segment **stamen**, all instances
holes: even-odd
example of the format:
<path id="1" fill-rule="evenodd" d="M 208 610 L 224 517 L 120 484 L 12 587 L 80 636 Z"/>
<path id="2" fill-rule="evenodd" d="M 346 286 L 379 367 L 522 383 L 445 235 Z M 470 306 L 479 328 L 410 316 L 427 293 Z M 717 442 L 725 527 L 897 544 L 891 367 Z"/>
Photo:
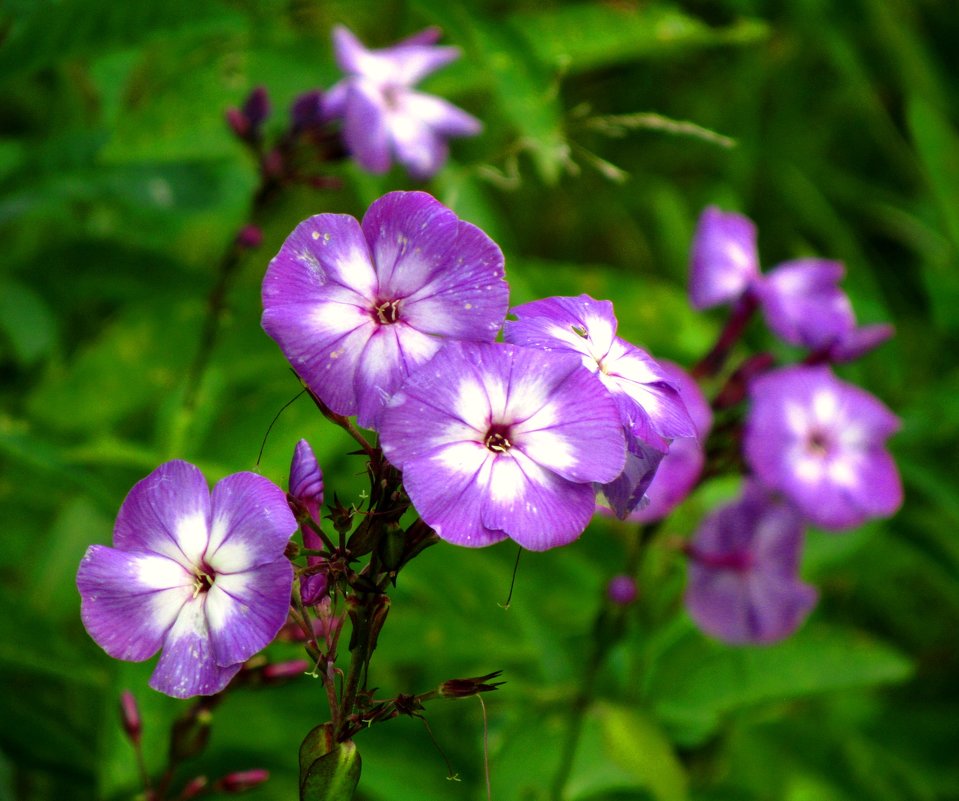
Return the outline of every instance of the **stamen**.
<path id="1" fill-rule="evenodd" d="M 511 447 L 511 443 L 504 433 L 491 430 L 487 436 L 484 445 L 490 450 L 495 452 L 504 453 L 508 451 Z"/>
<path id="2" fill-rule="evenodd" d="M 215 579 L 215 575 L 212 571 L 208 574 L 202 570 L 198 570 L 195 575 L 195 581 L 193 585 L 193 599 L 196 599 L 200 593 L 205 593 L 213 586 Z"/>
<path id="3" fill-rule="evenodd" d="M 390 300 L 377 305 L 374 310 L 376 318 L 380 323 L 386 325 L 396 323 L 399 318 L 399 305 L 398 301 Z"/>

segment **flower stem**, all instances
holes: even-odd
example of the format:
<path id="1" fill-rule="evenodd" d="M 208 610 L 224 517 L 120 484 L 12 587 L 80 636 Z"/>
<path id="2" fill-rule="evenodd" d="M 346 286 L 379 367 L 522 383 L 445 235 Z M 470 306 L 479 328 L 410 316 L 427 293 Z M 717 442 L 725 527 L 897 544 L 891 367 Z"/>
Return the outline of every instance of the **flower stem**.
<path id="1" fill-rule="evenodd" d="M 731 314 L 712 349 L 690 371 L 691 376 L 697 380 L 714 376 L 722 370 L 730 353 L 744 331 L 745 327 L 758 305 L 757 299 L 747 292 L 735 305 Z"/>

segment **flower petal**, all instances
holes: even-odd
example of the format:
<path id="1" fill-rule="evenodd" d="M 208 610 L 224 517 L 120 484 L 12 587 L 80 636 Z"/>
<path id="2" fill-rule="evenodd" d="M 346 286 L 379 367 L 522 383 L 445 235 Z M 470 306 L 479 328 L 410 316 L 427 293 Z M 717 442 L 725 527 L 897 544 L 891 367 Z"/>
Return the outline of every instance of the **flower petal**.
<path id="1" fill-rule="evenodd" d="M 266 478 L 249 472 L 242 472 L 225 477 L 215 486 L 212 496 L 212 521 L 209 546 L 205 561 L 217 573 L 240 573 L 262 564 L 272 562 L 282 557 L 287 543 L 298 527 L 282 490 Z"/>
<path id="2" fill-rule="evenodd" d="M 482 124 L 478 119 L 445 100 L 435 96 L 413 91 L 406 91 L 402 97 L 402 108 L 405 113 L 418 120 L 442 137 L 477 136 L 482 130 Z"/>
<path id="3" fill-rule="evenodd" d="M 689 292 L 692 305 L 698 310 L 735 301 L 759 278 L 759 266 L 756 229 L 751 220 L 740 214 L 722 211 L 715 207 L 711 206 L 704 210 L 698 222 L 691 249 Z"/>
<path id="4" fill-rule="evenodd" d="M 149 682 L 152 688 L 176 698 L 184 698 L 200 695 L 211 695 L 223 690 L 242 665 L 238 663 L 227 667 L 219 667 L 215 661 L 204 606 L 205 595 L 201 595 L 185 604 L 166 638 L 161 656 Z"/>
<path id="5" fill-rule="evenodd" d="M 112 657 L 129 661 L 143 661 L 158 651 L 181 609 L 192 596 L 194 577 L 176 561 L 166 557 L 142 552 L 126 552 L 99 545 L 91 545 L 80 563 L 77 578 L 77 586 L 81 596 L 81 619 L 90 636 Z"/>
<path id="6" fill-rule="evenodd" d="M 540 551 L 568 544 L 579 537 L 589 522 L 595 508 L 594 490 L 590 484 L 571 482 L 531 460 L 518 448 L 513 448 L 508 454 L 498 455 L 493 459 L 487 486 L 477 488 L 486 495 L 482 509 L 482 521 L 487 528 L 504 531 L 515 541 L 529 550 Z"/>
<path id="7" fill-rule="evenodd" d="M 261 564 L 245 572 L 222 575 L 218 574 L 206 597 L 206 615 L 216 663 L 221 666 L 227 666 L 247 660 L 271 642 L 288 617 L 293 579 L 293 567 L 285 557 L 277 561 Z"/>
<path id="8" fill-rule="evenodd" d="M 344 117 L 343 138 L 347 148 L 363 169 L 374 174 L 382 174 L 389 170 L 391 163 L 391 140 L 387 116 L 389 110 L 381 89 L 371 82 L 358 78 L 350 79 L 349 87 L 344 105 Z"/>
<path id="9" fill-rule="evenodd" d="M 210 519 L 210 494 L 206 480 L 198 468 L 184 461 L 174 460 L 161 465 L 131 489 L 120 508 L 114 530 L 114 544 L 119 550 L 150 552 L 166 556 L 179 562 L 188 570 L 200 562 L 208 544 Z"/>

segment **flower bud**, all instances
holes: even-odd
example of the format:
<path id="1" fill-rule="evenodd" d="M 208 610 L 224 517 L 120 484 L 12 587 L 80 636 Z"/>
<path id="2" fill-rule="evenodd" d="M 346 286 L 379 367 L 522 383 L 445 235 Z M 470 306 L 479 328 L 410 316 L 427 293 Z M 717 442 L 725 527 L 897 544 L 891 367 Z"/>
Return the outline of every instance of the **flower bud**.
<path id="1" fill-rule="evenodd" d="M 247 120 L 248 120 L 254 134 L 258 135 L 260 129 L 270 113 L 270 102 L 268 94 L 266 90 L 263 86 L 257 86 L 251 92 L 244 103 L 242 111 Z"/>
<path id="2" fill-rule="evenodd" d="M 625 575 L 617 575 L 610 580 L 607 586 L 607 597 L 614 604 L 618 606 L 626 606 L 634 602 L 638 595 L 638 589 L 635 581 L 632 577 Z"/>
<path id="3" fill-rule="evenodd" d="M 217 781 L 216 787 L 223 792 L 228 793 L 239 793 L 253 788 L 265 782 L 269 779 L 269 772 L 264 769 L 254 769 L 252 770 L 242 771 L 231 773 Z"/>
<path id="4" fill-rule="evenodd" d="M 206 776 L 200 775 L 190 780 L 184 787 L 179 796 L 182 801 L 187 801 L 196 797 L 201 793 L 206 790 L 209 785 L 209 781 Z"/>
<path id="5" fill-rule="evenodd" d="M 269 683 L 278 683 L 288 679 L 300 676 L 307 672 L 312 668 L 312 664 L 308 661 L 299 659 L 279 663 L 275 663 L 267 665 L 263 668 L 262 673 L 263 679 Z"/>
<path id="6" fill-rule="evenodd" d="M 121 723 L 124 731 L 130 740 L 134 745 L 138 745 L 140 741 L 142 729 L 142 723 L 136 700 L 132 693 L 128 690 L 124 690 L 120 699 L 120 707 Z"/>
<path id="7" fill-rule="evenodd" d="M 440 685 L 438 692 L 441 697 L 448 698 L 463 698 L 495 690 L 505 682 L 489 682 L 489 680 L 500 676 L 503 671 L 496 671 L 482 676 L 468 678 L 447 680 Z"/>
<path id="8" fill-rule="evenodd" d="M 236 238 L 236 242 L 241 248 L 253 250 L 257 248 L 262 244 L 263 238 L 262 230 L 258 226 L 252 225 L 248 225 L 241 229 Z"/>
<path id="9" fill-rule="evenodd" d="M 290 494 L 295 501 L 300 504 L 313 520 L 319 521 L 324 498 L 324 488 L 322 472 L 311 447 L 305 439 L 301 439 L 296 445 L 290 468 L 289 487 Z M 313 535 L 318 543 L 319 538 Z M 307 547 L 313 547 L 308 542 Z"/>
<path id="10" fill-rule="evenodd" d="M 299 95 L 294 101 L 290 109 L 293 131 L 299 133 L 319 128 L 325 122 L 326 118 L 323 109 L 323 93 L 318 90 L 312 90 Z"/>

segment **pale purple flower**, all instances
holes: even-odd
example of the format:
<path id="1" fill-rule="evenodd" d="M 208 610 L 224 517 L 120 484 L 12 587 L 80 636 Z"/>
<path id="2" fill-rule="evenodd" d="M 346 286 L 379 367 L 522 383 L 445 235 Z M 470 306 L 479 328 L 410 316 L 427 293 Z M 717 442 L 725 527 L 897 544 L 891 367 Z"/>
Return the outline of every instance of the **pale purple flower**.
<path id="1" fill-rule="evenodd" d="M 511 310 L 518 320 L 505 322 L 504 335 L 506 341 L 525 346 L 575 354 L 612 395 L 618 405 L 627 440 L 628 455 L 625 470 L 616 480 L 601 487 L 611 507 L 618 516 L 624 517 L 639 504 L 672 438 L 695 436 L 695 429 L 678 392 L 661 366 L 643 350 L 615 335 L 618 325 L 611 301 L 597 301 L 586 294 L 576 297 L 554 297 L 525 304 Z"/>
<path id="2" fill-rule="evenodd" d="M 320 525 L 324 494 L 323 476 L 312 448 L 305 439 L 301 439 L 296 445 L 290 469 L 289 494 L 295 507 L 299 507 L 296 516 L 301 517 L 301 510 L 306 512 L 315 524 Z M 300 595 L 304 604 L 311 605 L 322 599 L 326 594 L 328 587 L 328 577 L 325 571 L 302 576 L 300 582 Z M 302 527 L 304 547 L 313 550 L 322 550 L 325 546 L 320 536 L 307 521 Z M 307 556 L 307 564 L 311 567 L 324 564 L 325 560 L 319 556 Z"/>
<path id="3" fill-rule="evenodd" d="M 804 620 L 816 602 L 817 591 L 797 578 L 803 540 L 802 520 L 798 512 L 787 502 L 773 500 L 757 485 L 748 482 L 740 499 L 713 512 L 705 519 L 687 549 L 690 559 L 685 604 L 692 618 L 703 631 L 723 641 L 738 644 L 774 642 L 790 635 Z"/>
<path id="4" fill-rule="evenodd" d="M 327 406 L 341 415 L 357 415 L 360 426 L 373 426 L 384 401 L 413 369 L 429 360 L 447 339 L 493 340 L 502 324 L 508 303 L 503 256 L 496 244 L 478 228 L 457 218 L 455 214 L 425 192 L 392 192 L 372 203 L 361 224 L 355 218 L 338 214 L 319 214 L 297 225 L 267 269 L 263 284 L 263 328 L 277 343 L 298 374 Z"/>
<path id="5" fill-rule="evenodd" d="M 856 325 L 850 300 L 838 285 L 844 274 L 844 267 L 840 262 L 817 259 L 798 259 L 780 264 L 771 270 L 757 282 L 755 289 L 768 327 L 785 342 L 813 349 L 824 347 L 845 337 Z"/>
<path id="6" fill-rule="evenodd" d="M 870 518 L 892 515 L 902 503 L 902 487 L 896 466 L 885 446 L 885 440 L 899 429 L 899 420 L 880 401 L 862 389 L 837 379 L 827 366 L 792 366 L 759 377 L 750 387 L 752 405 L 747 418 L 744 439 L 744 456 L 759 482 L 788 496 L 808 520 L 823 528 L 841 530 L 856 526 Z"/>
<path id="7" fill-rule="evenodd" d="M 529 550 L 543 550 L 568 543 L 580 536 L 595 510 L 592 482 L 609 482 L 624 470 L 625 444 L 617 406 L 609 394 L 573 355 L 494 343 L 449 343 L 433 360 L 413 374 L 391 400 L 380 421 L 381 445 L 388 459 L 403 472 L 403 485 L 420 517 L 446 541 L 475 548 L 510 538 Z"/>
<path id="8" fill-rule="evenodd" d="M 756 228 L 753 222 L 745 216 L 732 212 L 725 212 L 713 206 L 709 206 L 702 213 L 698 222 L 691 249 L 689 293 L 692 306 L 699 310 L 736 301 L 751 288 L 760 275 Z"/>
<path id="9" fill-rule="evenodd" d="M 250 473 L 237 473 L 221 480 L 211 493 L 199 468 L 179 460 L 163 464 L 134 486 L 120 508 L 114 530 L 114 547 L 91 545 L 81 562 L 77 575 L 82 621 L 93 639 L 112 657 L 129 661 L 145 661 L 162 648 L 162 654 L 150 680 L 151 687 L 174 697 L 215 694 L 223 689 L 245 661 L 272 641 L 287 617 L 294 571 L 283 550 L 297 526 L 283 492 L 266 478 Z"/>
<path id="10" fill-rule="evenodd" d="M 704 445 L 712 425 L 712 412 L 708 401 L 694 379 L 678 365 L 661 359 L 658 363 L 678 391 L 698 433 L 696 437 L 677 438 L 670 443 L 669 450 L 662 460 L 646 492 L 649 503 L 631 514 L 630 519 L 646 522 L 651 522 L 662 519 L 684 500 L 696 485 L 705 463 Z"/>
<path id="11" fill-rule="evenodd" d="M 343 118 L 345 144 L 352 155 L 365 170 L 375 173 L 387 172 L 394 156 L 414 178 L 428 179 L 443 166 L 448 154 L 447 138 L 477 135 L 483 126 L 476 118 L 444 100 L 415 90 L 414 86 L 426 76 L 459 57 L 458 48 L 436 46 L 439 30 L 428 29 L 393 46 L 378 50 L 367 49 L 346 27 L 338 26 L 333 31 L 335 57 L 346 77 L 330 89 L 324 100 L 324 111 L 329 118 Z"/>

